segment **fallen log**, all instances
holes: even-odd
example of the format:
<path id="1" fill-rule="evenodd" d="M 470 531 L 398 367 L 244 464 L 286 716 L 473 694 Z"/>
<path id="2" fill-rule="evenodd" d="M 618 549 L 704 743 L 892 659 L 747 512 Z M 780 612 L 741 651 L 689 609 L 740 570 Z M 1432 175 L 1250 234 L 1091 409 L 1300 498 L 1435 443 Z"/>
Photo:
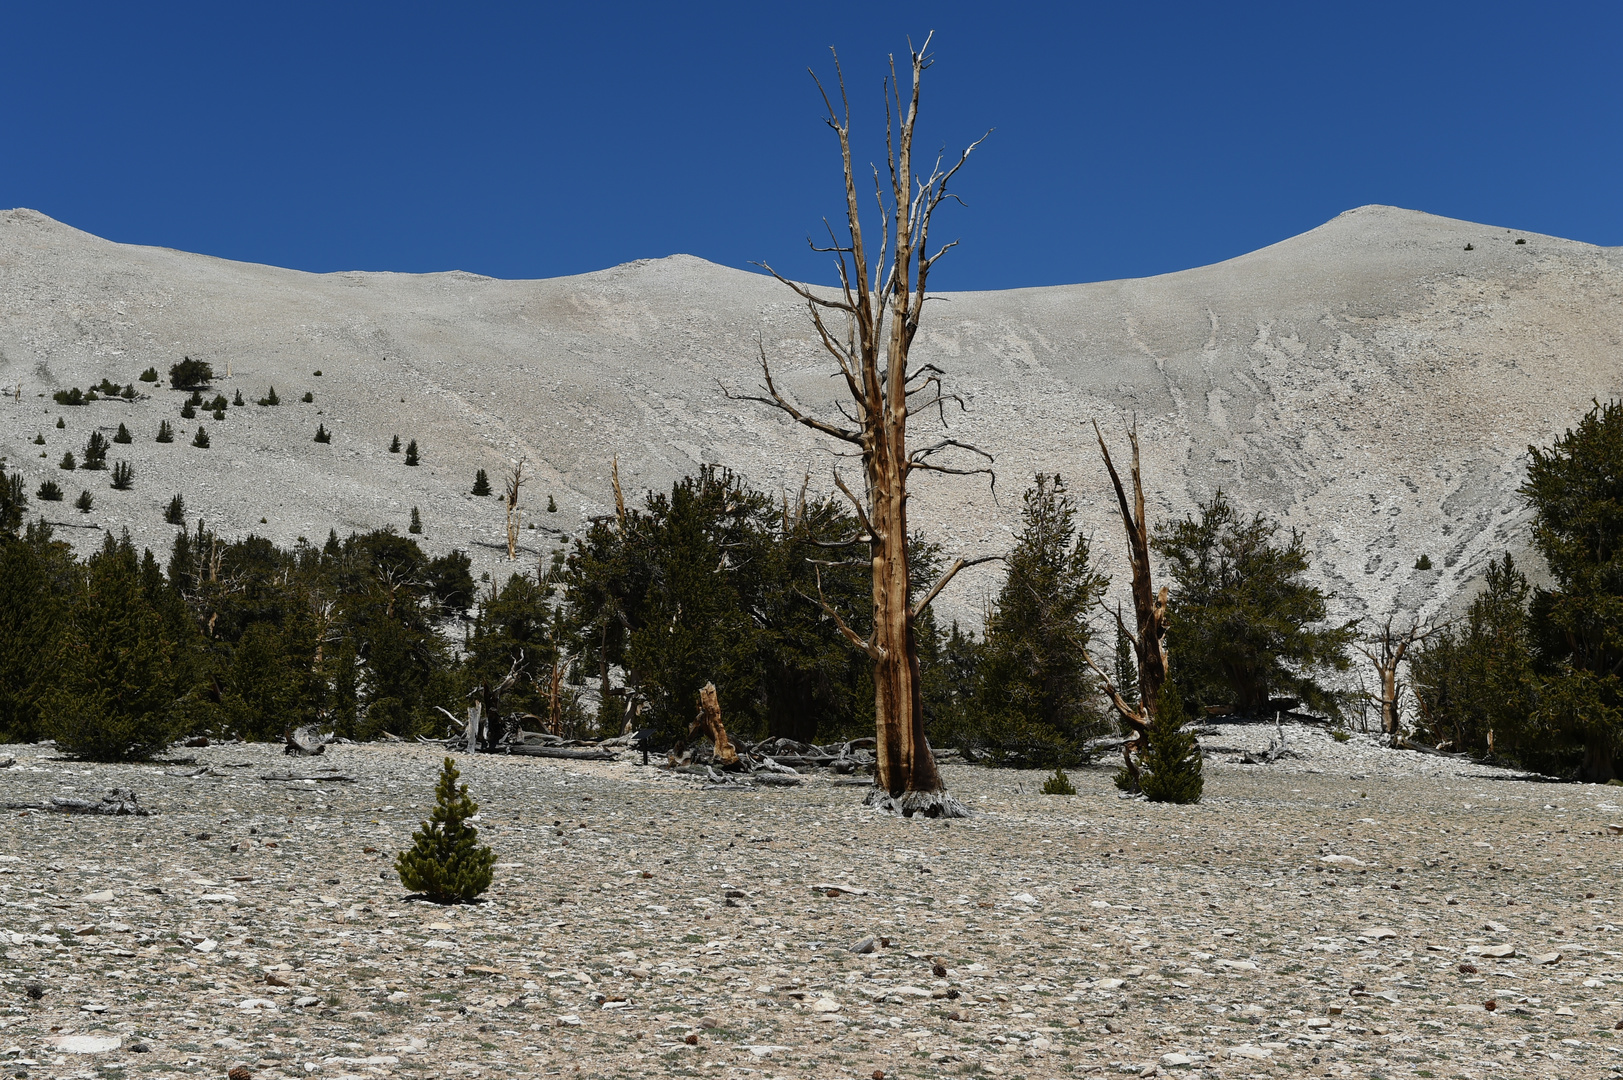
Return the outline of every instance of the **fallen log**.
<path id="1" fill-rule="evenodd" d="M 140 806 L 136 795 L 130 789 L 116 788 L 111 790 L 99 800 L 69 797 L 52 797 L 47 804 L 6 804 L 8 810 L 25 810 L 48 811 L 77 814 L 89 814 L 113 816 L 148 816 L 149 812 Z"/>
<path id="2" fill-rule="evenodd" d="M 324 773 L 304 775 L 305 774 L 284 773 L 263 775 L 259 778 L 266 781 L 285 782 L 320 781 L 325 782 L 341 782 L 352 783 L 357 782 L 357 778 L 339 773 Z"/>
<path id="3" fill-rule="evenodd" d="M 511 755 L 574 760 L 614 761 L 618 759 L 618 755 L 615 751 L 592 748 L 571 748 L 542 745 L 516 744 L 504 747 L 504 752 Z"/>
<path id="4" fill-rule="evenodd" d="M 799 786 L 803 781 L 803 777 L 796 775 L 789 775 L 771 772 L 761 772 L 753 775 L 752 780 L 756 785 L 780 787 Z"/>
<path id="5" fill-rule="evenodd" d="M 1442 750 L 1417 741 L 1411 740 L 1399 734 L 1394 740 L 1394 745 L 1398 747 L 1432 755 L 1456 759 L 1467 759 L 1468 755 L 1464 753 L 1458 753 Z"/>

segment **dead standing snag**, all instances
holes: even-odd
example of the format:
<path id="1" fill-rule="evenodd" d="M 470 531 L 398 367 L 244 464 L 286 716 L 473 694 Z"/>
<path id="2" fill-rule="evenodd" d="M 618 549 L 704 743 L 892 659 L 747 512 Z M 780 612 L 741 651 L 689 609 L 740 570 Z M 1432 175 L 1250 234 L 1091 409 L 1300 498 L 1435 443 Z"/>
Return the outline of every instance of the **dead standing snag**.
<path id="1" fill-rule="evenodd" d="M 1153 587 L 1149 558 L 1149 538 L 1136 425 L 1127 431 L 1132 454 L 1130 474 L 1134 490 L 1131 505 L 1096 422 L 1094 426 L 1106 470 L 1111 478 L 1127 540 L 1136 626 L 1129 629 L 1118 610 L 1117 625 L 1133 646 L 1138 669 L 1139 691 L 1136 702 L 1129 702 L 1084 648 L 1084 659 L 1101 680 L 1110 701 L 1130 735 L 1122 748 L 1131 790 L 1139 789 L 1139 770 L 1134 754 L 1145 750 L 1162 685 L 1169 676 L 1165 639 L 1167 631 L 1168 589 L 1163 585 L 1158 592 Z"/>
<path id="2" fill-rule="evenodd" d="M 842 241 L 830 225 L 831 245 L 812 249 L 835 254 L 840 283 L 837 293 L 818 292 L 764 268 L 804 300 L 821 346 L 835 362 L 849 397 L 838 422 L 813 417 L 783 395 L 775 385 L 763 345 L 760 350 L 763 394 L 738 396 L 772 406 L 800 424 L 857 449 L 863 465 L 864 490 L 859 497 L 836 475 L 836 483 L 854 506 L 871 561 L 873 625 L 866 639 L 854 631 L 821 596 L 818 601 L 846 640 L 864 652 L 873 662 L 876 700 L 877 785 L 868 802 L 908 815 L 965 816 L 968 810 L 946 792 L 925 736 L 914 619 L 968 561 L 957 560 L 918 604 L 910 597 L 907 510 L 907 481 L 913 471 L 993 475 L 987 465 L 951 466 L 936 458 L 960 450 L 991 460 L 982 450 L 949 438 L 909 452 L 906 441 L 907 418 L 932 409 L 943 417 L 946 402 L 964 403 L 943 388 L 939 370 L 930 364 L 909 368 L 909 353 L 919 327 L 930 268 L 956 241 L 931 252 L 927 236 L 934 211 L 950 197 L 947 186 L 979 140 L 947 168 L 939 157 L 927 176 L 915 176 L 911 157 L 922 73 L 929 65 L 928 38 L 920 50 L 910 50 L 911 90 L 906 99 L 893 62 L 886 84 L 888 193 L 876 168 L 874 177 L 881 227 L 877 253 L 871 253 L 862 234 L 858 187 L 851 152 L 848 96 L 836 55 L 841 106 L 839 111 L 818 81 L 827 111 L 826 122 L 838 136 L 845 184 L 847 237 Z"/>

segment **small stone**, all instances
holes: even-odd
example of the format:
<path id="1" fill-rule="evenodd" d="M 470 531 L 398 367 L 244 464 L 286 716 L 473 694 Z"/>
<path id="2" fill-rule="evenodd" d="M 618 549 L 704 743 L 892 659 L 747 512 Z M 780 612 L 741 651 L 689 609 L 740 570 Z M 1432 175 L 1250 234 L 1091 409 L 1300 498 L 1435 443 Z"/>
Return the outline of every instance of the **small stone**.
<path id="1" fill-rule="evenodd" d="M 105 890 L 88 894 L 82 898 L 84 902 L 88 903 L 101 904 L 112 903 L 115 899 L 115 894 L 110 890 Z"/>
<path id="2" fill-rule="evenodd" d="M 1029 905 L 1034 905 L 1038 903 L 1037 899 L 1030 893 L 1020 893 L 1012 895 L 1012 899 L 1016 902 Z"/>
<path id="3" fill-rule="evenodd" d="M 237 898 L 234 894 L 226 893 L 211 893 L 199 896 L 199 901 L 205 903 L 229 903 L 233 904 L 237 902 Z"/>
<path id="4" fill-rule="evenodd" d="M 301 1008 L 308 1008 L 320 1004 L 321 999 L 317 996 L 313 995 L 303 995 L 294 999 L 294 1006 Z"/>
<path id="5" fill-rule="evenodd" d="M 866 937 L 849 947 L 849 951 L 858 954 L 871 954 L 876 951 L 877 945 L 874 937 Z"/>
<path id="6" fill-rule="evenodd" d="M 237 1006 L 240 1010 L 249 1011 L 275 1010 L 277 1004 L 269 999 L 261 998 L 248 998 L 239 1002 Z"/>
<path id="7" fill-rule="evenodd" d="M 1481 948 L 1480 955 L 1492 958 L 1510 958 L 1516 956 L 1516 950 L 1514 946 L 1510 945 L 1492 946 Z"/>
<path id="8" fill-rule="evenodd" d="M 58 1052 L 66 1054 L 88 1054 L 109 1052 L 121 1048 L 122 1038 L 114 1036 L 79 1035 L 56 1036 L 48 1040 Z"/>
<path id="9" fill-rule="evenodd" d="M 1552 965 L 1560 962 L 1562 958 L 1562 954 L 1558 952 L 1550 952 L 1535 955 L 1531 957 L 1534 963 L 1541 965 Z"/>
<path id="10" fill-rule="evenodd" d="M 201 941 L 196 943 L 192 948 L 196 951 L 207 953 L 214 951 L 218 946 L 218 942 L 210 938 L 206 938 Z"/>
<path id="11" fill-rule="evenodd" d="M 820 998 L 811 1005 L 812 1011 L 819 1013 L 832 1013 L 840 1011 L 842 1007 L 841 1003 L 831 998 Z"/>
<path id="12" fill-rule="evenodd" d="M 1272 1056 L 1273 1050 L 1251 1044 L 1243 1044 L 1228 1048 L 1227 1053 L 1230 1058 L 1243 1058 L 1255 1060 L 1261 1060 Z"/>
<path id="13" fill-rule="evenodd" d="M 1601 980 L 1597 978 L 1590 978 L 1583 981 L 1582 985 L 1587 988 L 1596 989 L 1604 987 L 1605 983 Z"/>
<path id="14" fill-rule="evenodd" d="M 569 1027 L 581 1026 L 582 1021 L 578 1015 L 569 1014 L 571 1015 L 562 1015 L 557 1018 L 557 1026 L 571 1026 Z"/>
<path id="15" fill-rule="evenodd" d="M 1315 1017 L 1306 1019 L 1303 1023 L 1306 1028 L 1313 1029 L 1323 1029 L 1331 1027 L 1332 1023 L 1330 1019 L 1326 1018 Z"/>
<path id="16" fill-rule="evenodd" d="M 1484 929 L 1492 932 L 1502 934 L 1509 933 L 1509 928 L 1503 924 L 1492 921 L 1487 921 L 1484 925 Z"/>
<path id="17" fill-rule="evenodd" d="M 1162 1065 L 1173 1067 L 1189 1065 L 1193 1063 L 1193 1059 L 1184 1053 L 1172 1052 L 1163 1055 L 1160 1060 Z"/>
<path id="18" fill-rule="evenodd" d="M 1398 937 L 1396 932 L 1389 928 L 1374 928 L 1359 934 L 1360 938 L 1375 941 L 1390 939 Z"/>

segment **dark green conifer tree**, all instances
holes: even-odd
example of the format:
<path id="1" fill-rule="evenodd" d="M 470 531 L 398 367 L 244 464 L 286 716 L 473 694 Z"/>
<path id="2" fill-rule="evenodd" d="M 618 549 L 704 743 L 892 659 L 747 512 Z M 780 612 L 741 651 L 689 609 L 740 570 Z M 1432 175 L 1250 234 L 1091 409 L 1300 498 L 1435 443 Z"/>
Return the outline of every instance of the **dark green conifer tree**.
<path id="1" fill-rule="evenodd" d="M 436 805 L 431 816 L 412 836 L 414 846 L 398 855 L 395 866 L 403 886 L 437 903 L 471 902 L 490 887 L 495 857 L 491 848 L 477 846 L 478 830 L 465 823 L 478 812 L 478 805 L 470 798 L 467 784 L 458 786 L 459 772 L 452 758 L 446 756 L 436 788 Z"/>
<path id="2" fill-rule="evenodd" d="M 59 676 L 47 710 L 48 726 L 60 749 L 71 756 L 98 761 L 142 760 L 167 746 L 174 734 L 173 719 L 179 656 L 173 628 L 157 608 L 144 585 L 141 567 L 127 534 L 116 544 L 109 532 L 104 547 L 87 561 L 65 619 L 62 646 L 55 661 Z"/>
<path id="3" fill-rule="evenodd" d="M 491 488 L 486 471 L 482 468 L 477 471 L 471 494 L 478 497 L 491 495 Z"/>
<path id="4" fill-rule="evenodd" d="M 408 466 L 415 466 L 419 465 L 418 447 L 415 438 L 407 444 L 404 464 Z"/>
<path id="5" fill-rule="evenodd" d="M 1187 718 L 1175 680 L 1168 679 L 1163 685 L 1148 735 L 1149 747 L 1139 758 L 1141 770 L 1141 791 L 1150 801 L 1188 804 L 1200 801 L 1203 789 L 1202 759 L 1195 734 L 1183 728 Z"/>
<path id="6" fill-rule="evenodd" d="M 1106 731 L 1106 720 L 1083 651 L 1090 638 L 1089 612 L 1107 587 L 1108 579 L 1091 567 L 1088 541 L 1075 533 L 1075 505 L 1059 475 L 1038 474 L 1024 497 L 1021 532 L 1007 559 L 1008 572 L 987 625 L 980 653 L 981 690 L 977 701 L 985 723 L 985 748 L 1014 765 L 1045 766 L 1075 764 L 1082 759 L 1084 739 Z"/>

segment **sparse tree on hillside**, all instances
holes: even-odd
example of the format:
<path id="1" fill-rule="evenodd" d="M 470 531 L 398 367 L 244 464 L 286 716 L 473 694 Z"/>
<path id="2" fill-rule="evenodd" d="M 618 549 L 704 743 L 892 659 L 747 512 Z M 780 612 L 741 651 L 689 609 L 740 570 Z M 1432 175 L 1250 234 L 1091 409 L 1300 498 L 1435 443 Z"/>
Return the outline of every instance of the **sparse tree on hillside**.
<path id="1" fill-rule="evenodd" d="M 477 497 L 483 497 L 491 494 L 491 489 L 486 470 L 482 468 L 477 471 L 471 494 Z"/>
<path id="2" fill-rule="evenodd" d="M 195 361 L 186 356 L 183 361 L 170 367 L 169 376 L 172 388 L 177 389 L 194 389 L 209 384 L 213 379 L 214 375 L 211 364 L 203 361 Z"/>
<path id="3" fill-rule="evenodd" d="M 521 519 L 518 510 L 521 486 L 529 479 L 523 475 L 524 463 L 522 458 L 515 462 L 506 480 L 505 495 L 507 544 L 510 561 L 516 561 L 518 548 L 518 537 Z"/>
<path id="4" fill-rule="evenodd" d="M 948 185 L 977 143 L 944 169 L 939 158 L 927 175 L 914 174 L 912 152 L 923 71 L 929 66 L 929 39 L 911 55 L 910 92 L 893 70 L 887 82 L 888 191 L 880 193 L 882 221 L 879 244 L 870 248 L 861 228 L 862 192 L 851 148 L 849 103 L 839 65 L 839 110 L 825 91 L 826 121 L 838 137 L 845 184 L 846 234 L 820 249 L 835 254 L 841 286 L 837 292 L 813 289 L 767 270 L 805 301 L 820 342 L 835 364 L 851 400 L 841 423 L 809 415 L 777 389 L 762 347 L 763 394 L 748 397 L 781 410 L 796 422 L 858 450 L 864 473 L 861 496 L 836 475 L 836 483 L 854 505 L 861 528 L 850 541 L 868 545 L 872 577 L 872 627 L 864 638 L 824 599 L 821 605 L 845 639 L 869 656 L 874 668 L 877 745 L 877 788 L 869 800 L 907 814 L 961 816 L 968 811 L 946 792 L 925 735 L 915 619 L 967 561 L 957 559 L 917 602 L 911 596 L 907 515 L 908 480 L 915 471 L 990 473 L 986 467 L 942 465 L 937 456 L 956 449 L 989 456 L 951 437 L 910 451 L 906 439 L 908 418 L 958 400 L 943 389 L 939 370 L 930 364 L 910 368 L 909 356 L 922 316 L 929 272 L 953 243 L 931 250 L 928 233 L 936 210 L 949 196 Z"/>

